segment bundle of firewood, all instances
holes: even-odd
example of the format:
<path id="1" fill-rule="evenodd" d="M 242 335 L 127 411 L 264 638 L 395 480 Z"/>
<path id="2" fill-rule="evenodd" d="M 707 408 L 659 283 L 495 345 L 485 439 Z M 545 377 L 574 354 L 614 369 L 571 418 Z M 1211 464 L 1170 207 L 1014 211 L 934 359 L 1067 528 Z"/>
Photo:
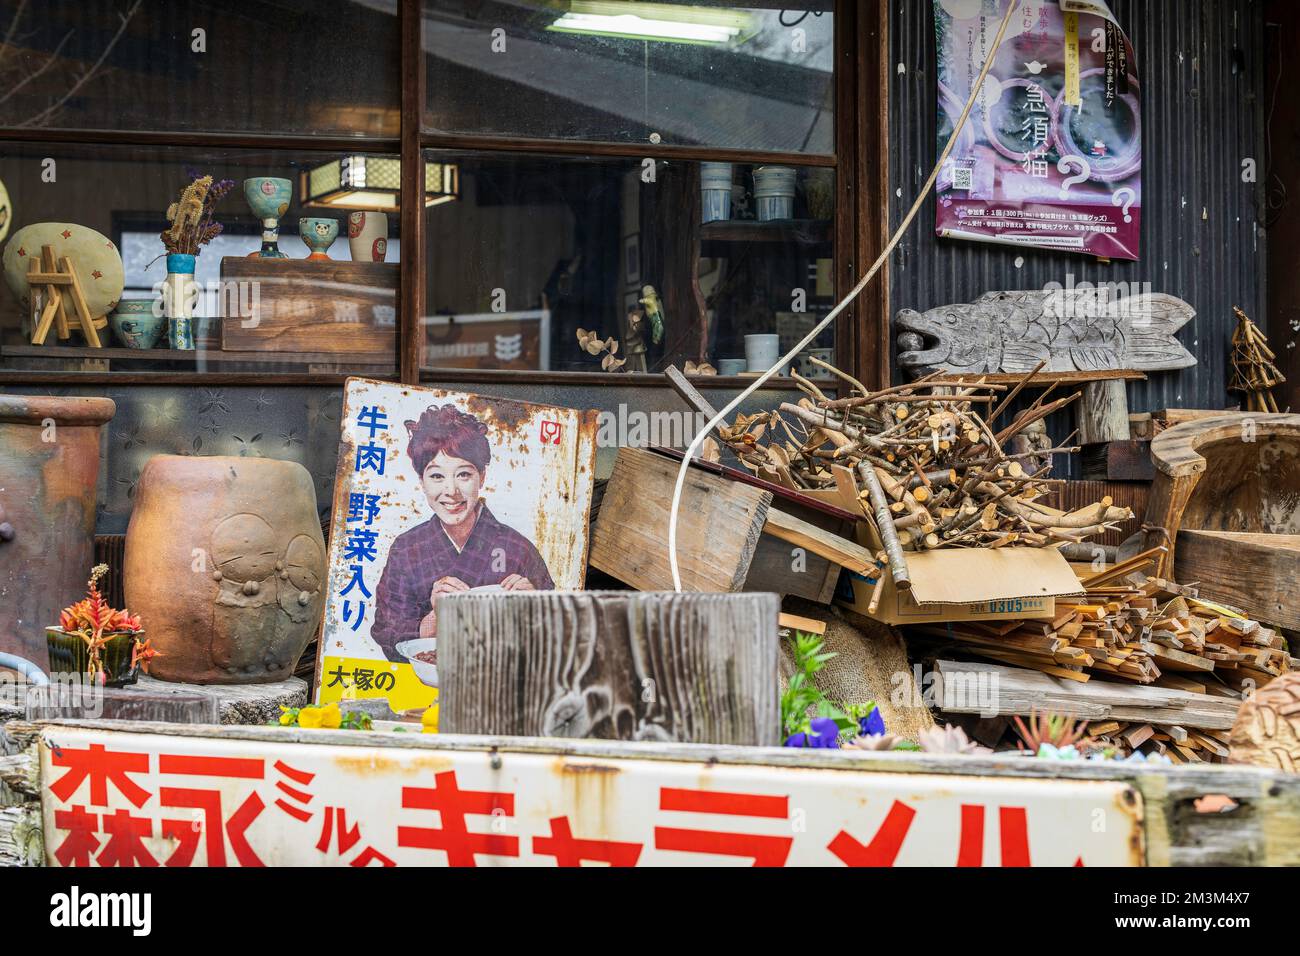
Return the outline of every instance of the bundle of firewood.
<path id="1" fill-rule="evenodd" d="M 743 465 L 761 476 L 795 490 L 820 490 L 836 487 L 836 465 L 848 466 L 859 485 L 863 512 L 872 522 L 897 580 L 904 562 L 902 551 L 951 547 L 1054 546 L 1080 542 L 1132 517 L 1130 509 L 1114 507 L 1109 499 L 1067 513 L 1042 503 L 1051 493 L 1043 483 L 1048 466 L 1032 472 L 1024 463 L 1041 459 L 1049 452 L 1073 452 L 1079 448 L 1058 447 L 1017 454 L 1004 450 L 1013 436 L 1078 398 L 1080 393 L 1046 402 L 1049 389 L 1001 430 L 994 425 L 1035 373 L 1031 372 L 1015 387 L 976 381 L 955 386 L 929 383 L 934 376 L 873 392 L 832 365 L 812 359 L 851 387 L 848 397 L 830 398 L 808 380 L 794 376 L 806 397 L 767 413 L 739 417 L 718 433 Z"/>

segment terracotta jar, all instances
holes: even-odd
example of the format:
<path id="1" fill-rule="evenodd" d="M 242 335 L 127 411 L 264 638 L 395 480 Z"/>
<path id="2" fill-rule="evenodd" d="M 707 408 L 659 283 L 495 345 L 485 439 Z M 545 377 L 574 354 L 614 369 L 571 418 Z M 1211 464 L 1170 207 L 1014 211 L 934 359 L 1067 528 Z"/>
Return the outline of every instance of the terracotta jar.
<path id="1" fill-rule="evenodd" d="M 101 427 L 115 415 L 115 402 L 105 398 L 40 397 L 0 394 L 0 666 L 27 671 L 32 666 L 49 671 L 45 627 L 58 624 L 60 610 L 82 597 L 93 560 Z"/>
<path id="2" fill-rule="evenodd" d="M 150 662 L 150 676 L 165 680 L 209 684 L 273 682 L 288 677 L 318 627 L 322 611 L 325 553 L 313 483 L 307 470 L 294 462 L 242 457 L 187 457 L 162 455 L 150 458 L 142 471 L 127 532 L 124 581 L 126 605 L 141 618 L 159 655 Z"/>

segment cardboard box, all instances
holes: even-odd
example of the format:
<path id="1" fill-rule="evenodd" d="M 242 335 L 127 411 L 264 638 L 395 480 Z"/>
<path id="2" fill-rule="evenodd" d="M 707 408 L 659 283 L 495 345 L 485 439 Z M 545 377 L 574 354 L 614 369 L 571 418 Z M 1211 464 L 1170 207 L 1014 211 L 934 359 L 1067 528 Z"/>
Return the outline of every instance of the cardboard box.
<path id="1" fill-rule="evenodd" d="M 880 573 L 886 577 L 877 611 L 869 615 L 867 610 L 876 581 L 875 575 L 865 576 L 843 570 L 836 594 L 836 603 L 857 614 L 895 625 L 952 621 L 1054 618 L 1056 597 L 1083 593 L 1078 578 L 1061 554 L 1055 549 L 1005 547 L 998 549 L 943 549 L 926 552 L 909 552 L 906 556 L 912 587 L 910 591 L 898 591 L 886 566 Z"/>

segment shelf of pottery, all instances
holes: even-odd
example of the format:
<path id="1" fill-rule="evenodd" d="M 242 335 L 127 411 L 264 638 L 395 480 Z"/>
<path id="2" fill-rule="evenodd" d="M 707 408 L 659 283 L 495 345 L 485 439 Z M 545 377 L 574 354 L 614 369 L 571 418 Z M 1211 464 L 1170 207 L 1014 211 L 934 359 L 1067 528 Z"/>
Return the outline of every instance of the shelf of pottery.
<path id="1" fill-rule="evenodd" d="M 298 234 L 310 254 L 293 259 L 280 249 L 280 223 L 292 200 L 293 182 L 278 177 L 253 177 L 242 181 L 244 197 L 262 228 L 260 249 L 246 256 L 223 256 L 216 281 L 200 282 L 195 273 L 201 250 L 224 231 L 215 214 L 217 205 L 234 187 L 234 182 L 205 176 L 190 182 L 167 210 L 168 227 L 160 235 L 159 257 L 166 256 L 166 275 L 145 295 L 125 296 L 126 278 L 122 257 L 113 241 L 94 229 L 74 223 L 38 222 L 16 230 L 4 246 L 2 261 L 6 281 L 23 313 L 22 337 L 9 339 L 0 349 L 6 367 L 95 371 L 183 364 L 223 371 L 240 369 L 370 372 L 392 371 L 396 350 L 398 263 L 388 261 L 388 216 L 385 212 L 354 210 L 346 218 L 308 217 L 298 219 Z M 350 260 L 332 258 L 329 252 L 345 225 Z"/>

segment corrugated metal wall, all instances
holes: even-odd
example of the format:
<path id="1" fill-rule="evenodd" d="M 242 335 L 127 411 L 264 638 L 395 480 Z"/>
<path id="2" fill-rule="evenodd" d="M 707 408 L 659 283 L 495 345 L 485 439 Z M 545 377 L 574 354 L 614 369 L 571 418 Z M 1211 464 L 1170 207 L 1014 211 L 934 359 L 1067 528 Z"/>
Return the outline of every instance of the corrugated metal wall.
<path id="1" fill-rule="evenodd" d="M 1170 407 L 1222 408 L 1238 402 L 1226 389 L 1233 304 L 1262 320 L 1265 312 L 1265 258 L 1263 233 L 1256 225 L 1257 184 L 1242 181 L 1242 161 L 1256 159 L 1262 179 L 1265 110 L 1263 0 L 1111 0 L 1111 9 L 1133 43 L 1141 89 L 1144 163 L 1140 261 L 1103 264 L 1083 256 L 935 238 L 932 197 L 891 262 L 891 309 L 924 309 L 955 302 L 967 302 L 990 290 L 1037 289 L 1073 274 L 1075 282 L 1150 282 L 1152 291 L 1173 293 L 1191 303 L 1198 315 L 1179 335 L 1200 364 L 1179 372 L 1153 374 L 1148 381 L 1128 385 L 1131 412 Z M 892 224 L 898 223 L 936 159 L 934 23 L 931 0 L 890 0 L 892 76 L 890 95 Z"/>

